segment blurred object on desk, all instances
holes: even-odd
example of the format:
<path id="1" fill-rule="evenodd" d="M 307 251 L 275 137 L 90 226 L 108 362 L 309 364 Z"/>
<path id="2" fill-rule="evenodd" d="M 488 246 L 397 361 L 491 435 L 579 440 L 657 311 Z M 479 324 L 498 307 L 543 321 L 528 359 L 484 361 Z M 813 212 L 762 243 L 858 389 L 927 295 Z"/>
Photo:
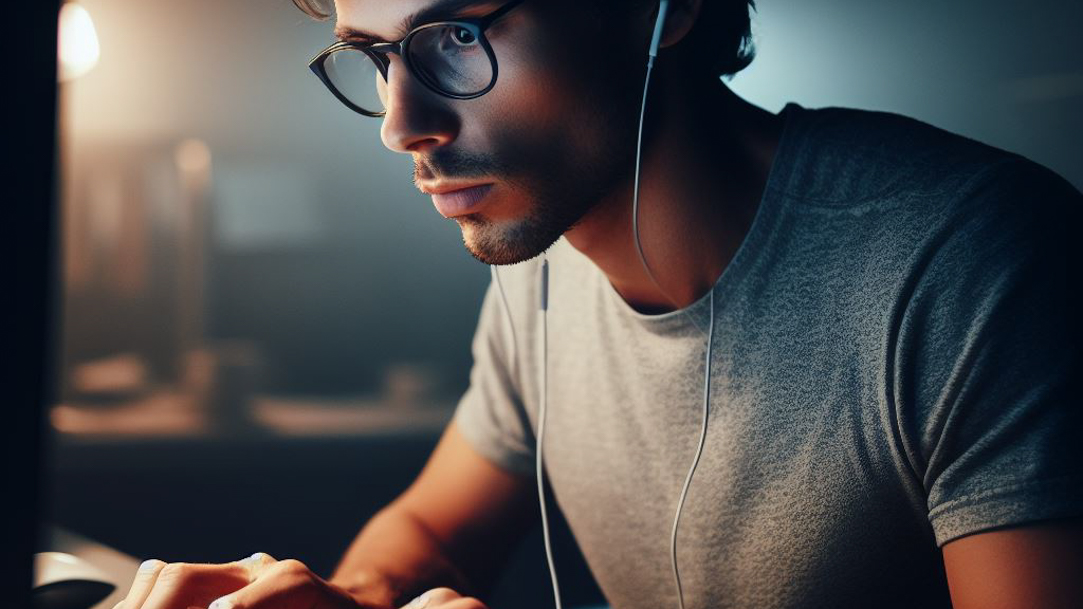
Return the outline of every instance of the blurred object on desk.
<path id="1" fill-rule="evenodd" d="M 145 360 L 137 354 L 129 352 L 82 362 L 72 366 L 71 375 L 71 391 L 80 400 L 106 404 L 132 399 L 148 392 L 150 385 L 149 374 Z"/>
<path id="2" fill-rule="evenodd" d="M 34 560 L 33 609 L 91 609 L 114 592 L 118 587 L 109 577 L 87 561 L 65 552 L 48 551 L 35 553 Z"/>
<path id="3" fill-rule="evenodd" d="M 72 555 L 85 562 L 103 575 L 102 579 L 116 585 L 115 590 L 95 605 L 90 609 L 111 609 L 125 597 L 138 569 L 140 560 L 95 541 L 62 528 L 54 526 L 47 528 L 43 547 L 43 551 L 60 552 Z"/>
<path id="4" fill-rule="evenodd" d="M 437 433 L 444 428 L 451 418 L 453 411 L 451 404 L 436 403 L 426 406 L 415 405 L 405 406 L 380 400 L 310 398 L 306 399 L 262 397 L 254 401 L 253 415 L 262 427 L 284 436 L 314 436 L 387 435 L 410 433 Z"/>
<path id="5" fill-rule="evenodd" d="M 401 362 L 388 365 L 384 370 L 383 393 L 385 400 L 390 404 L 406 408 L 433 406 L 451 406 L 447 401 L 438 398 L 446 381 L 436 367 L 415 363 Z"/>
<path id="6" fill-rule="evenodd" d="M 255 426 L 251 414 L 253 397 L 262 390 L 263 357 L 258 346 L 253 341 L 233 340 L 212 341 L 201 347 L 190 350 L 186 355 L 182 386 L 194 396 L 197 405 L 205 414 L 209 431 L 228 433 L 260 431 Z"/>
<path id="7" fill-rule="evenodd" d="M 130 353 L 78 364 L 72 371 L 72 398 L 55 406 L 51 415 L 53 426 L 60 432 L 106 435 L 146 434 L 153 436 L 201 433 L 254 433 L 262 430 L 251 418 L 251 399 L 260 391 L 261 355 L 257 346 L 249 341 L 218 341 L 188 351 L 177 383 L 151 383 L 144 360 Z"/>
<path id="8" fill-rule="evenodd" d="M 175 390 L 160 390 L 140 398 L 127 401 L 103 410 L 98 404 L 82 402 L 64 402 L 53 407 L 50 416 L 53 427 L 63 434 L 122 437 L 127 436 L 146 437 L 179 436 L 206 433 L 205 419 L 196 407 L 195 396 Z"/>

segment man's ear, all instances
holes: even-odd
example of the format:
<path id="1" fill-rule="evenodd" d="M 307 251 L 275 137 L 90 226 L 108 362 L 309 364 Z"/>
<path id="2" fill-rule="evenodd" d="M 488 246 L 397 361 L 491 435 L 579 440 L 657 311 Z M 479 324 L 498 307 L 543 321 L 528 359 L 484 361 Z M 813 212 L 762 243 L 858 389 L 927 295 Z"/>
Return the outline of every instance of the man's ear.
<path id="1" fill-rule="evenodd" d="M 670 0 L 670 3 L 660 44 L 661 48 L 669 47 L 681 41 L 691 30 L 699 16 L 703 0 Z"/>

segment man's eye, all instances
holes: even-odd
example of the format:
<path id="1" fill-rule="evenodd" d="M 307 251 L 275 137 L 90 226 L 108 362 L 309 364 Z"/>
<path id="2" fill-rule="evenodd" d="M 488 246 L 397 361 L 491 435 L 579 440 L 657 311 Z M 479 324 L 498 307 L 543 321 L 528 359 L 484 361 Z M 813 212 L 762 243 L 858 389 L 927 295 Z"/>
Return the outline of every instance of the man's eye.
<path id="1" fill-rule="evenodd" d="M 461 45 L 470 45 L 475 43 L 477 39 L 471 31 L 462 27 L 457 27 L 454 29 L 453 36 L 455 42 Z"/>

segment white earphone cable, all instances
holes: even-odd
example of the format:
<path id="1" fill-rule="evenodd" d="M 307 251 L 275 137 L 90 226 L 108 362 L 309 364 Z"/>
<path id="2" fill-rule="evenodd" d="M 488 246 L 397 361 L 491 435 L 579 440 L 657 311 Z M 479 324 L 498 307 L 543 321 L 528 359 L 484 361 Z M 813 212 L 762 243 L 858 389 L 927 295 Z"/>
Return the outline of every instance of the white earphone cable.
<path id="1" fill-rule="evenodd" d="M 552 549 L 544 487 L 543 450 L 548 397 L 547 384 L 547 362 L 548 356 L 547 339 L 548 279 L 548 258 L 544 258 L 539 273 L 539 291 L 542 328 L 541 337 L 542 360 L 540 386 L 540 399 L 538 428 L 536 440 L 536 475 L 543 533 L 543 540 L 554 596 L 556 609 L 563 609 Z M 497 287 L 511 332 L 515 352 L 517 355 L 518 345 L 508 302 L 496 265 L 490 267 L 493 279 Z M 519 367 L 515 362 L 514 367 Z"/>
<path id="2" fill-rule="evenodd" d="M 684 609 L 683 588 L 681 583 L 676 550 L 680 518 L 690 485 L 701 456 L 705 442 L 709 412 L 714 315 L 714 291 L 712 286 L 709 297 L 709 315 L 705 361 L 705 380 L 702 424 L 698 446 L 679 498 L 671 535 L 670 552 L 672 571 L 677 592 L 679 609 Z M 677 309 L 681 308 L 661 286 L 652 272 L 645 256 L 640 239 L 638 218 L 639 212 L 639 188 L 641 165 L 643 134 L 650 81 L 654 63 L 654 55 L 649 55 L 643 93 L 637 140 L 636 161 L 633 197 L 633 232 L 636 250 L 646 274 L 658 289 Z M 704 331 L 694 317 L 688 317 L 700 331 Z"/>
<path id="3" fill-rule="evenodd" d="M 708 423 L 710 403 L 711 369 L 714 320 L 714 293 L 713 288 L 710 293 L 710 316 L 708 324 L 708 334 L 705 361 L 705 371 L 703 415 L 699 440 L 694 459 L 685 481 L 679 500 L 671 536 L 671 561 L 674 579 L 678 595 L 678 603 L 679 609 L 684 609 L 683 590 L 679 574 L 676 550 L 678 527 L 685 500 L 695 471 L 700 460 L 705 442 Z"/>
<path id="4" fill-rule="evenodd" d="M 666 292 L 654 275 L 647 260 L 641 243 L 639 227 L 639 198 L 643 134 L 649 89 L 654 62 L 654 56 L 649 57 L 643 90 L 640 116 L 638 126 L 633 194 L 633 211 L 632 218 L 634 242 L 637 254 L 644 269 L 649 279 L 658 290 L 670 303 L 676 309 L 681 309 L 680 305 Z M 706 334 L 706 330 L 693 317 L 689 317 L 700 332 Z"/>
<path id="5" fill-rule="evenodd" d="M 514 325 L 505 291 L 495 264 L 490 266 L 493 281 L 498 290 L 501 299 L 512 342 L 512 349 L 511 356 L 512 368 L 510 372 L 514 378 L 517 376 L 519 367 L 518 356 L 518 342 Z"/>
<path id="6" fill-rule="evenodd" d="M 548 397 L 547 360 L 548 261 L 544 258 L 540 271 L 540 302 L 542 327 L 541 340 L 542 355 L 539 418 L 536 445 L 536 475 L 541 513 L 544 545 L 553 588 L 556 609 L 562 609 L 562 603 L 552 551 L 544 489 L 543 449 Z M 712 286 L 709 297 L 709 315 L 705 361 L 705 371 L 702 424 L 697 449 L 680 494 L 672 529 L 670 544 L 670 556 L 674 580 L 677 591 L 679 609 L 684 609 L 683 589 L 680 577 L 677 556 L 677 538 L 681 514 L 696 469 L 699 463 L 705 443 L 710 407 L 711 366 L 712 360 L 714 320 L 714 291 Z M 662 0 L 649 55 L 638 126 L 633 196 L 633 215 L 632 219 L 635 247 L 641 263 L 650 280 L 675 308 L 681 308 L 661 286 L 651 270 L 642 247 L 639 231 L 639 196 L 643 133 L 650 81 L 668 1 Z M 494 267 L 493 272 L 507 311 L 507 302 Z M 704 328 L 692 317 L 688 317 L 702 333 Z"/>
<path id="7" fill-rule="evenodd" d="M 540 271 L 540 302 L 542 329 L 541 333 L 542 367 L 538 430 L 536 442 L 536 475 L 543 530 L 543 539 L 547 561 L 551 577 L 556 609 L 562 609 L 562 603 L 552 550 L 544 488 L 543 449 L 548 397 L 547 378 L 547 361 L 548 357 L 547 340 L 548 276 L 548 259 L 543 259 Z"/>
<path id="8" fill-rule="evenodd" d="M 662 288 L 652 272 L 646 258 L 640 241 L 638 220 L 639 214 L 639 197 L 644 118 L 645 116 L 651 74 L 653 67 L 653 56 L 648 61 L 647 72 L 643 90 L 640 117 L 638 129 L 633 194 L 633 232 L 636 250 L 641 263 L 649 278 L 658 290 L 669 299 L 668 295 Z M 676 307 L 676 303 L 671 303 Z"/>

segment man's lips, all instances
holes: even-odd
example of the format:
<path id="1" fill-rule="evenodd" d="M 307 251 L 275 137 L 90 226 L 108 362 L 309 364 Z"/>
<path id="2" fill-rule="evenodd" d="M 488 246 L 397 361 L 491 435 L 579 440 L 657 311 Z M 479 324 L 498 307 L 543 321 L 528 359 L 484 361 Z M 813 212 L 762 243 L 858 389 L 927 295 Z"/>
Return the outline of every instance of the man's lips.
<path id="1" fill-rule="evenodd" d="M 420 189 L 427 194 L 431 195 L 434 205 L 439 213 L 444 217 L 449 218 L 472 213 L 479 207 L 482 201 L 491 189 L 492 183 L 476 184 L 457 184 L 444 183 L 440 184 L 428 185 L 423 184 L 419 185 Z"/>

